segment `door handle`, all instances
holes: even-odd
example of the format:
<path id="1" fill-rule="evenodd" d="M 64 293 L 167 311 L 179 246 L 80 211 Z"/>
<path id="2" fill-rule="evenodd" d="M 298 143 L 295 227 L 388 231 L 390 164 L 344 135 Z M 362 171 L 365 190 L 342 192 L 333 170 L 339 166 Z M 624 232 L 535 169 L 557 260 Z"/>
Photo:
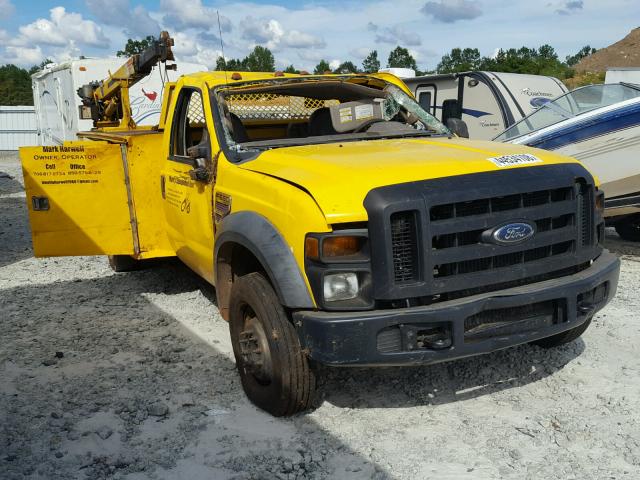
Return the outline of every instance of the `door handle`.
<path id="1" fill-rule="evenodd" d="M 161 193 L 162 198 L 165 199 L 166 197 L 166 180 L 164 175 L 161 175 L 160 179 Z"/>

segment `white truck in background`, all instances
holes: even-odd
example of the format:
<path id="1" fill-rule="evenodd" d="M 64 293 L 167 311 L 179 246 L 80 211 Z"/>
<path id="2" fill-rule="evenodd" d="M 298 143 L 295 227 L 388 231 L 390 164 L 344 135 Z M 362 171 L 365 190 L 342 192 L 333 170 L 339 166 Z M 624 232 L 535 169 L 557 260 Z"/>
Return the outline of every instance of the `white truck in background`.
<path id="1" fill-rule="evenodd" d="M 76 134 L 80 131 L 87 131 L 94 127 L 92 120 L 82 120 L 79 115 L 79 107 L 82 103 L 77 91 L 82 85 L 105 78 L 112 71 L 116 71 L 122 64 L 122 58 L 80 58 L 57 64 L 49 64 L 42 70 L 32 75 L 32 83 L 38 135 L 38 143 L 43 146 L 60 145 L 65 141 L 77 139 Z M 160 69 L 156 66 L 154 72 L 132 87 L 130 94 L 130 101 L 133 119 L 137 125 L 154 125 L 158 124 L 162 103 L 163 84 L 167 81 L 175 81 L 184 74 L 208 70 L 204 65 L 180 62 L 179 71 Z"/>
<path id="2" fill-rule="evenodd" d="M 543 104 L 567 92 L 566 86 L 556 78 L 547 76 L 476 71 L 451 74 L 436 74 L 402 79 L 411 90 L 422 107 L 445 124 L 450 117 L 463 120 L 467 125 L 470 139 L 489 140 L 537 109 Z"/>

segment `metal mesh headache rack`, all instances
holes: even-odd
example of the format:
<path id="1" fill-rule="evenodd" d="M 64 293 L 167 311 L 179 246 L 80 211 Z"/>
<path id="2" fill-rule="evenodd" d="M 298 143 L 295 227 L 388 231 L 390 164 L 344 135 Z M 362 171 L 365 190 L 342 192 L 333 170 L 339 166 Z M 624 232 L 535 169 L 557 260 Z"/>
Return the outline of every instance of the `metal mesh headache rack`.
<path id="1" fill-rule="evenodd" d="M 239 94 L 229 95 L 225 97 L 230 112 L 236 115 L 243 120 L 274 119 L 308 119 L 315 110 L 321 108 L 339 104 L 339 100 L 322 100 L 305 97 L 284 95 L 268 93 L 249 93 L 247 94 Z"/>

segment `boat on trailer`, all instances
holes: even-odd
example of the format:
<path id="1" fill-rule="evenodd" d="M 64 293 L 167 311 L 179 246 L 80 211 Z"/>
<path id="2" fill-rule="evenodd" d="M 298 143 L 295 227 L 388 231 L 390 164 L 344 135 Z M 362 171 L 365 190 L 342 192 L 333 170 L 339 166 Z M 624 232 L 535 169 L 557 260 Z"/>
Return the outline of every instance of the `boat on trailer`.
<path id="1" fill-rule="evenodd" d="M 581 160 L 600 180 L 602 189 L 606 194 L 605 213 L 608 224 L 614 226 L 621 237 L 628 240 L 640 241 L 640 84 L 618 83 L 581 87 L 544 104 L 537 110 L 502 132 L 494 140 L 551 150 Z"/>

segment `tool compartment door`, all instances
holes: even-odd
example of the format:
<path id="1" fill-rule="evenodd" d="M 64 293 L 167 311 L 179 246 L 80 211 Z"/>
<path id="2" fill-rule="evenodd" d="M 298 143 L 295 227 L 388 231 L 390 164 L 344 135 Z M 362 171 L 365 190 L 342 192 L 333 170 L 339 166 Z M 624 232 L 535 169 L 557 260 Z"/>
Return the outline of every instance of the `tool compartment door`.
<path id="1" fill-rule="evenodd" d="M 125 165 L 121 151 L 121 145 L 94 141 L 68 142 L 61 146 L 25 147 L 20 150 L 35 257 L 54 256 L 135 254 L 125 172 Z"/>

